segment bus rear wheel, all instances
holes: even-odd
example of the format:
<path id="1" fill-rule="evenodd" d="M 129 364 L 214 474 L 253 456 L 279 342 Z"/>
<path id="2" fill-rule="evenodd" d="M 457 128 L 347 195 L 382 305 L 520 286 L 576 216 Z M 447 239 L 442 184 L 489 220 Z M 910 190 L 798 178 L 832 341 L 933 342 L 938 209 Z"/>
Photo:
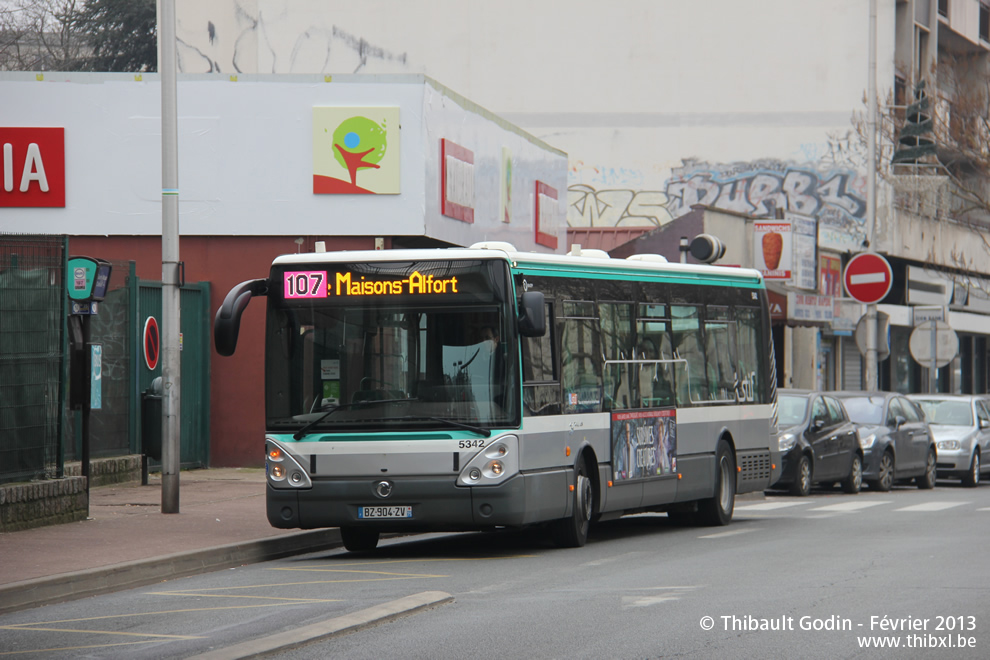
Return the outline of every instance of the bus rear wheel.
<path id="1" fill-rule="evenodd" d="M 357 527 L 349 527 L 345 526 L 340 528 L 341 539 L 345 548 L 351 552 L 361 552 L 374 550 L 377 546 L 380 536 L 378 531 Z"/>
<path id="2" fill-rule="evenodd" d="M 593 512 L 594 500 L 594 491 L 585 462 L 583 460 L 577 465 L 572 516 L 552 522 L 552 535 L 555 542 L 559 547 L 581 547 L 586 544 Z"/>
<path id="3" fill-rule="evenodd" d="M 723 526 L 729 524 L 733 516 L 736 481 L 736 468 L 734 455 L 730 446 L 725 440 L 720 440 L 717 447 L 716 456 L 715 488 L 713 497 L 703 500 L 698 503 L 697 521 L 702 525 L 709 526 Z"/>

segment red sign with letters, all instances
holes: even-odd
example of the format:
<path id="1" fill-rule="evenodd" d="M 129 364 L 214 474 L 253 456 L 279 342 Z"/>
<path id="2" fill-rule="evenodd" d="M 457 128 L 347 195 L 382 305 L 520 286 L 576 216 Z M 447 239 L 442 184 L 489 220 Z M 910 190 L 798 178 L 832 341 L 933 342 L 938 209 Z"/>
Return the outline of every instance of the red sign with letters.
<path id="1" fill-rule="evenodd" d="M 31 127 L 0 127 L 0 207 L 65 207 L 65 161 L 63 128 Z"/>

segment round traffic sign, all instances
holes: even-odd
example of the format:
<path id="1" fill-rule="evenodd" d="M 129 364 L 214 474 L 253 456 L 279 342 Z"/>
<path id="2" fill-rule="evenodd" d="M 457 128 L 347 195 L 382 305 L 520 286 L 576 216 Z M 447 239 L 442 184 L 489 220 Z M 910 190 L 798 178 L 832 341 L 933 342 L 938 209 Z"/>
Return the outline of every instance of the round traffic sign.
<path id="1" fill-rule="evenodd" d="M 934 320 L 917 325 L 912 332 L 909 339 L 909 351 L 917 363 L 924 367 L 930 367 L 933 360 L 933 348 L 935 367 L 940 368 L 945 367 L 955 358 L 959 351 L 959 341 L 957 333 L 945 322 L 940 320 Z"/>
<path id="2" fill-rule="evenodd" d="M 143 352 L 146 365 L 149 370 L 154 370 L 158 363 L 160 352 L 160 335 L 157 321 L 154 316 L 149 316 L 146 320 L 143 333 Z"/>
<path id="3" fill-rule="evenodd" d="M 843 280 L 846 291 L 849 295 L 860 303 L 871 304 L 879 302 L 889 293 L 893 282 L 892 270 L 888 261 L 881 255 L 874 253 L 859 253 L 852 258 L 847 265 L 844 273 Z"/>

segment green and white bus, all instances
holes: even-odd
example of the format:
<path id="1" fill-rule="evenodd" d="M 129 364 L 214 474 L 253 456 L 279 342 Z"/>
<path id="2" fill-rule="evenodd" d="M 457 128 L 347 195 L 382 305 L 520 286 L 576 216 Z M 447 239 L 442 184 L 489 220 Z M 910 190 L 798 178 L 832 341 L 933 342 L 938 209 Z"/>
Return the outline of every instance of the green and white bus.
<path id="1" fill-rule="evenodd" d="M 274 259 L 268 278 L 244 282 L 230 291 L 215 318 L 216 349 L 224 356 L 234 353 L 241 314 L 253 296 L 267 296 L 265 363 L 267 516 L 277 528 L 339 527 L 347 550 L 373 550 L 383 532 L 455 531 L 543 525 L 560 546 L 584 545 L 591 522 L 639 512 L 665 512 L 674 519 L 721 526 L 731 521 L 736 493 L 765 490 L 778 478 L 780 461 L 776 441 L 776 386 L 766 288 L 757 270 L 668 263 L 656 254 L 610 260 L 605 252 L 585 250 L 580 256 L 518 252 L 508 243 L 481 243 L 468 248 L 335 252 L 285 255 Z"/>

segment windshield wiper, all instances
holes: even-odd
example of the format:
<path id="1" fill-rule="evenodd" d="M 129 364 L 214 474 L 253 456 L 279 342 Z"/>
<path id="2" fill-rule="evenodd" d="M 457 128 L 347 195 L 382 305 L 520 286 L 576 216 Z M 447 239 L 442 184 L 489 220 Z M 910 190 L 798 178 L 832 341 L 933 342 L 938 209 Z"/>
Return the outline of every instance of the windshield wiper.
<path id="1" fill-rule="evenodd" d="M 429 416 L 404 416 L 402 417 L 389 418 L 390 420 L 409 421 L 434 421 L 443 423 L 452 426 L 465 429 L 471 431 L 484 437 L 491 437 L 491 429 L 486 429 L 473 425 L 445 418 Z"/>
<path id="2" fill-rule="evenodd" d="M 304 438 L 314 427 L 339 410 L 347 408 L 364 407 L 377 404 L 381 404 L 403 402 L 416 401 L 416 398 L 402 398 L 400 399 L 388 399 L 359 401 L 335 406 L 314 420 L 305 425 L 293 435 L 293 439 L 298 441 Z"/>

